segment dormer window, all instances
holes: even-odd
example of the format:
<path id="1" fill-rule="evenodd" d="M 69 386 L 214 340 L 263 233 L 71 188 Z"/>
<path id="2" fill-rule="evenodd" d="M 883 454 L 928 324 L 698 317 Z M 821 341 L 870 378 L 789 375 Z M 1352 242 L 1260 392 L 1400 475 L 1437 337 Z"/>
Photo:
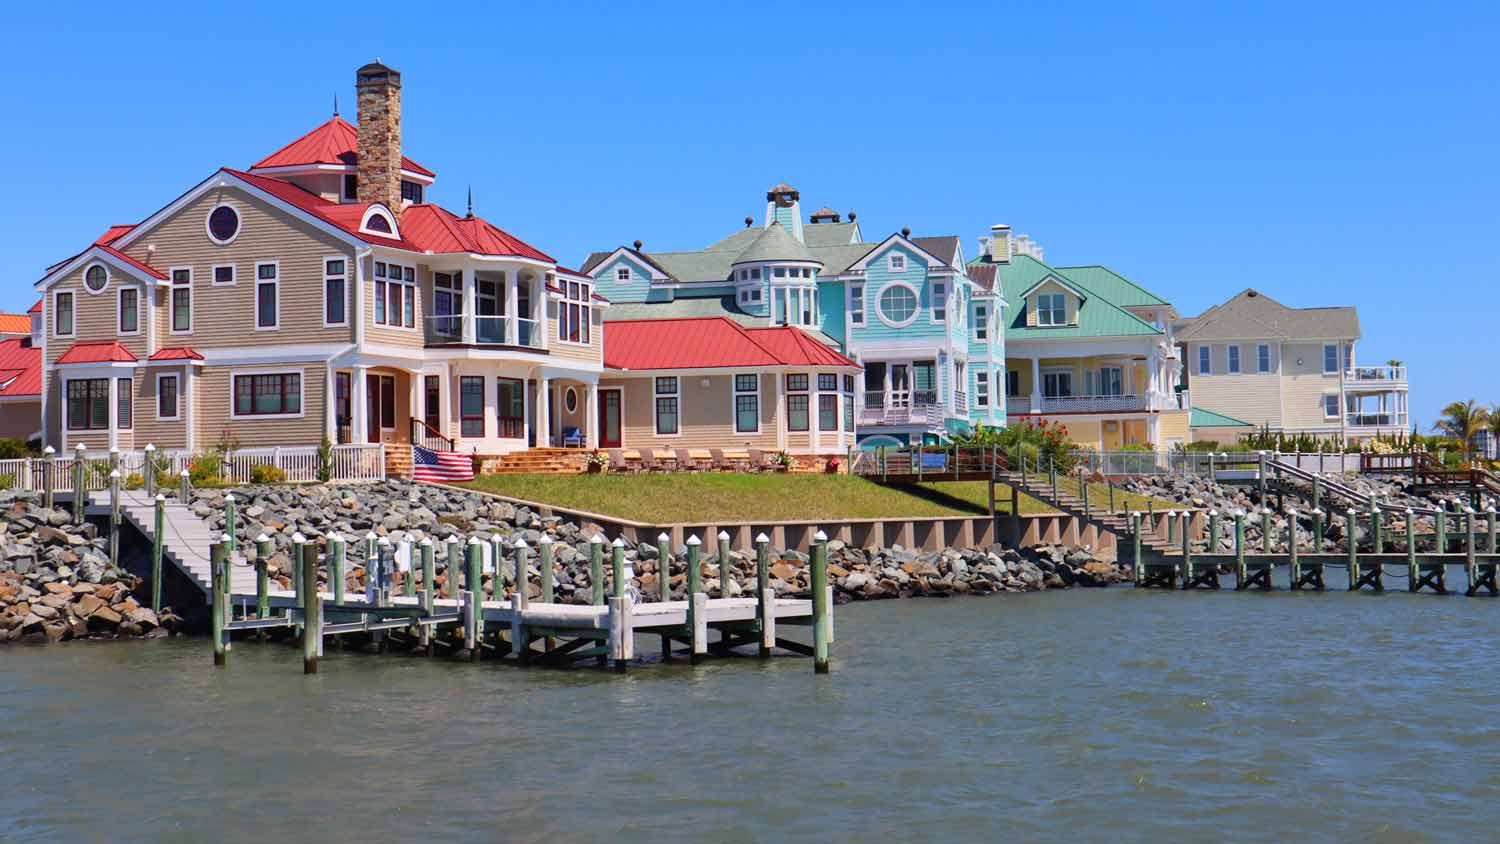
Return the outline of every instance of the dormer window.
<path id="1" fill-rule="evenodd" d="M 1067 324 L 1066 296 L 1062 293 L 1045 293 L 1037 295 L 1036 302 L 1037 324 L 1041 326 L 1062 326 Z"/>
<path id="2" fill-rule="evenodd" d="M 631 273 L 629 269 L 625 267 L 616 268 L 616 278 L 617 282 L 629 282 L 631 277 Z"/>
<path id="3" fill-rule="evenodd" d="M 395 239 L 399 238 L 394 219 L 388 210 L 378 204 L 372 204 L 364 213 L 359 230 L 364 233 L 374 234 Z"/>
<path id="4" fill-rule="evenodd" d="M 401 196 L 403 201 L 415 204 L 419 204 L 423 202 L 423 197 L 424 193 L 422 185 L 416 182 L 404 180 L 400 181 Z"/>
<path id="5" fill-rule="evenodd" d="M 366 223 L 366 228 L 370 231 L 388 234 L 392 233 L 391 227 L 389 222 L 385 217 L 378 215 L 373 215 Z"/>
<path id="6" fill-rule="evenodd" d="M 890 255 L 888 264 L 890 272 L 904 272 L 906 268 L 905 256 L 898 253 Z"/>

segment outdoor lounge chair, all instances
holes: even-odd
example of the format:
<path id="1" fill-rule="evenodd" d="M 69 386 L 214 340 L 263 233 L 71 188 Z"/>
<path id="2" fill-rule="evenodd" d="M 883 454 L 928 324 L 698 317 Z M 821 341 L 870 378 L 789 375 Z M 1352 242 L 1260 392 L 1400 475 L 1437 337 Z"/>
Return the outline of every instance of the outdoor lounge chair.
<path id="1" fill-rule="evenodd" d="M 609 468 L 611 472 L 633 472 L 639 470 L 639 463 L 633 466 L 628 462 L 622 450 L 617 448 L 608 450 L 609 464 Z"/>
<path id="2" fill-rule="evenodd" d="M 706 471 L 713 468 L 713 462 L 712 452 L 707 449 L 687 449 L 686 454 L 686 460 L 690 468 L 696 471 Z M 679 449 L 679 461 L 684 457 L 683 451 Z"/>
<path id="3" fill-rule="evenodd" d="M 655 468 L 664 471 L 670 471 L 678 468 L 678 460 L 672 449 L 662 449 L 654 448 L 649 451 Z"/>
<path id="4" fill-rule="evenodd" d="M 563 447 L 576 447 L 581 448 L 583 445 L 583 437 L 581 431 L 578 427 L 565 427 L 562 432 L 562 441 Z"/>
<path id="5" fill-rule="evenodd" d="M 722 463 L 724 469 L 728 471 L 747 472 L 752 469 L 752 461 L 750 451 L 745 449 L 728 449 L 715 452 L 716 456 Z"/>

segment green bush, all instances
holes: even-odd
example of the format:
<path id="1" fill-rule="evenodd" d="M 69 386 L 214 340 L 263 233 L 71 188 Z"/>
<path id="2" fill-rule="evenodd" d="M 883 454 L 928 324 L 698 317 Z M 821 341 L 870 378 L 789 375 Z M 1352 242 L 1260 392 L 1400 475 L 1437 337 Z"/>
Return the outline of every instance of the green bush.
<path id="1" fill-rule="evenodd" d="M 6 473 L 0 473 L 0 490 L 7 490 L 13 488 L 16 482 L 16 474 L 11 471 Z"/>
<path id="2" fill-rule="evenodd" d="M 250 475 L 252 483 L 259 484 L 278 484 L 285 481 L 285 471 L 271 464 L 256 464 L 252 466 Z"/>
<path id="3" fill-rule="evenodd" d="M 221 478 L 222 457 L 218 452 L 209 452 L 192 459 L 189 465 L 190 482 L 195 486 L 203 486 L 211 484 L 217 484 Z"/>
<path id="4" fill-rule="evenodd" d="M 0 438 L 0 459 L 20 459 L 27 456 L 31 453 L 26 443 L 14 438 Z"/>
<path id="5" fill-rule="evenodd" d="M 317 462 L 316 477 L 321 482 L 327 482 L 331 479 L 332 471 L 332 465 L 331 461 L 333 445 L 331 439 L 324 435 L 317 450 Z"/>
<path id="6" fill-rule="evenodd" d="M 1222 452 L 1228 450 L 1217 441 L 1209 440 L 1191 442 L 1184 447 L 1184 451 L 1197 452 Z"/>
<path id="7" fill-rule="evenodd" d="M 144 477 L 139 473 L 132 473 L 126 477 L 124 484 L 124 488 L 128 490 L 137 490 L 144 487 Z"/>
<path id="8" fill-rule="evenodd" d="M 1078 446 L 1071 442 L 1065 425 L 1042 420 L 1003 427 L 976 425 L 971 434 L 955 436 L 952 443 L 961 447 L 998 446 L 1012 466 L 1019 468 L 1024 457 L 1027 467 L 1056 465 L 1060 472 L 1068 472 L 1077 462 L 1072 453 Z"/>

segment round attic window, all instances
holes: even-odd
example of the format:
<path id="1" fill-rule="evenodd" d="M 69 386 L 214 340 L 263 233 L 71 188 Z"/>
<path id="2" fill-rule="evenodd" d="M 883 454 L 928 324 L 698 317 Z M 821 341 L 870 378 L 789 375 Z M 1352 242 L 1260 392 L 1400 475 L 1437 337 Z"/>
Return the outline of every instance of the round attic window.
<path id="1" fill-rule="evenodd" d="M 94 264 L 87 268 L 84 275 L 84 283 L 87 289 L 94 293 L 102 292 L 108 283 L 108 273 L 104 266 L 98 264 Z"/>
<path id="2" fill-rule="evenodd" d="M 212 210 L 207 221 L 208 233 L 211 239 L 220 244 L 226 244 L 230 242 L 237 236 L 240 223 L 238 214 L 233 207 L 226 205 L 219 205 Z"/>

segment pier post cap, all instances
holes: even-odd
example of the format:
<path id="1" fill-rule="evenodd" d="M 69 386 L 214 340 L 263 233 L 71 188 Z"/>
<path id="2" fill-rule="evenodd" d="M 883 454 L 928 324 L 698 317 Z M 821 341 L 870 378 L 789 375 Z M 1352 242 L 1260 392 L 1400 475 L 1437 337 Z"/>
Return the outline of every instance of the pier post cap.
<path id="1" fill-rule="evenodd" d="M 52 455 L 56 453 L 56 451 L 53 446 L 49 445 L 44 448 L 43 453 L 45 455 Z"/>
<path id="2" fill-rule="evenodd" d="M 1130 515 L 1136 518 L 1138 518 L 1143 514 L 1139 511 L 1132 511 Z"/>
<path id="3" fill-rule="evenodd" d="M 1354 516 L 1358 512 L 1356 508 L 1351 506 L 1347 509 L 1347 513 Z"/>
<path id="4" fill-rule="evenodd" d="M 1215 509 L 1210 509 L 1208 513 L 1209 516 L 1217 516 L 1219 512 Z"/>
<path id="5" fill-rule="evenodd" d="M 1311 511 L 1311 515 L 1318 516 L 1324 515 L 1324 511 L 1318 507 L 1316 507 Z"/>
<path id="6" fill-rule="evenodd" d="M 117 455 L 120 453 L 120 449 L 117 447 L 111 447 L 109 450 L 109 454 L 113 455 Z"/>
<path id="7" fill-rule="evenodd" d="M 143 450 L 147 452 L 152 452 L 156 450 L 154 443 L 148 443 Z"/>
<path id="8" fill-rule="evenodd" d="M 392 545 L 391 541 L 388 536 L 382 536 L 377 540 L 377 545 L 381 547 L 388 547 Z"/>
<path id="9" fill-rule="evenodd" d="M 601 545 L 606 543 L 606 538 L 601 534 L 597 533 L 588 541 L 592 544 Z"/>
<path id="10" fill-rule="evenodd" d="M 717 536 L 718 539 L 722 541 L 727 541 L 731 538 L 727 531 L 721 530 Z"/>
<path id="11" fill-rule="evenodd" d="M 165 494 L 159 493 L 154 497 L 154 501 L 164 503 L 166 500 Z"/>
<path id="12" fill-rule="evenodd" d="M 529 545 L 525 542 L 524 538 L 519 539 L 514 543 L 513 548 L 517 550 L 525 550 L 529 549 Z"/>
<path id="13" fill-rule="evenodd" d="M 477 536 L 471 536 L 467 544 L 472 546 L 475 545 L 482 545 L 483 541 Z"/>
<path id="14" fill-rule="evenodd" d="M 331 543 L 338 543 L 343 541 L 341 537 L 335 530 L 325 534 L 325 539 Z"/>
<path id="15" fill-rule="evenodd" d="M 191 474 L 188 469 L 184 468 L 179 473 L 181 477 L 187 477 Z"/>
<path id="16" fill-rule="evenodd" d="M 229 543 L 233 541 L 232 537 L 227 533 L 222 534 L 220 538 L 220 542 L 225 543 Z"/>
<path id="17" fill-rule="evenodd" d="M 540 545 L 550 545 L 555 542 L 549 534 L 543 533 L 538 541 Z"/>
<path id="18" fill-rule="evenodd" d="M 1298 514 L 1295 508 L 1287 508 L 1286 515 L 1291 518 L 1295 518 Z"/>
<path id="19" fill-rule="evenodd" d="M 303 534 L 299 532 L 295 532 L 292 537 L 292 542 L 295 544 L 303 544 L 306 542 L 306 538 Z"/>
<path id="20" fill-rule="evenodd" d="M 616 537 L 611 544 L 612 547 L 619 549 L 623 549 L 625 545 L 624 539 L 620 537 Z"/>
<path id="21" fill-rule="evenodd" d="M 434 544 L 430 536 L 424 536 L 420 541 L 419 539 L 418 545 L 424 547 L 430 547 Z"/>
<path id="22" fill-rule="evenodd" d="M 758 544 L 768 544 L 770 541 L 769 537 L 763 532 L 756 536 L 755 541 Z"/>
<path id="23" fill-rule="evenodd" d="M 497 531 L 492 533 L 489 539 L 490 542 L 496 544 L 504 545 L 506 538 Z"/>
<path id="24" fill-rule="evenodd" d="M 827 541 L 828 537 L 826 533 L 820 529 L 814 535 L 813 539 L 817 542 L 822 543 Z"/>
<path id="25" fill-rule="evenodd" d="M 670 542 L 670 536 L 665 532 L 660 532 L 657 538 L 658 542 Z"/>
<path id="26" fill-rule="evenodd" d="M 701 541 L 696 535 L 692 535 L 686 541 L 686 545 L 694 547 L 701 545 Z"/>
<path id="27" fill-rule="evenodd" d="M 1476 512 L 1472 507 L 1465 505 L 1464 512 L 1468 514 L 1473 514 Z"/>
<path id="28" fill-rule="evenodd" d="M 86 447 L 85 443 L 81 442 L 75 445 L 75 451 L 82 452 L 86 451 Z"/>
<path id="29" fill-rule="evenodd" d="M 271 539 L 266 533 L 262 532 L 255 540 L 257 543 L 270 542 Z"/>
<path id="30" fill-rule="evenodd" d="M 369 531 L 364 537 L 366 541 L 375 541 L 377 537 L 373 532 L 374 531 Z"/>
<path id="31" fill-rule="evenodd" d="M 1414 515 L 1414 509 L 1408 506 L 1405 510 L 1405 514 L 1411 516 L 1409 515 Z"/>
<path id="32" fill-rule="evenodd" d="M 118 469 L 116 469 L 111 471 L 108 477 L 112 480 L 118 480 L 121 476 L 121 475 Z"/>
<path id="33" fill-rule="evenodd" d="M 225 498 L 225 503 L 231 503 L 235 500 L 232 492 L 227 492 Z"/>

